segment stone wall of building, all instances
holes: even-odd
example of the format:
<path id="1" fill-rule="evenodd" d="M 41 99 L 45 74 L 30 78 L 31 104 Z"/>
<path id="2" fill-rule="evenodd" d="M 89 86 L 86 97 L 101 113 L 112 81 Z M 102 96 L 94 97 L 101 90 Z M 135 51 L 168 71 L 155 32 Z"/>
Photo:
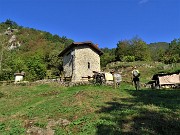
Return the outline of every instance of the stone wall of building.
<path id="1" fill-rule="evenodd" d="M 73 57 L 72 52 L 75 50 L 69 50 L 63 57 L 63 66 L 64 70 L 63 68 L 64 74 L 64 76 L 67 77 L 71 77 L 72 76 L 73 66 L 74 60 L 73 62 Z"/>
<path id="2" fill-rule="evenodd" d="M 88 76 L 92 77 L 93 75 L 93 71 L 100 71 L 100 58 L 99 54 L 88 46 L 78 46 L 75 48 L 74 59 L 74 66 L 73 64 L 74 70 L 72 76 L 72 81 L 75 82 L 81 81 L 84 80 L 88 80 L 86 79 L 81 78 L 83 77 L 88 77 Z"/>

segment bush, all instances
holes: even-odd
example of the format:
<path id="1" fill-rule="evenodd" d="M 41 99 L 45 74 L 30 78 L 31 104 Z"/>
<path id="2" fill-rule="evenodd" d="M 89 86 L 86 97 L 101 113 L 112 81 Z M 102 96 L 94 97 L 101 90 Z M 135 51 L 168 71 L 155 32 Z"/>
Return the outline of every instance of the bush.
<path id="1" fill-rule="evenodd" d="M 123 62 L 134 62 L 135 61 L 135 57 L 133 56 L 124 56 L 123 58 Z"/>

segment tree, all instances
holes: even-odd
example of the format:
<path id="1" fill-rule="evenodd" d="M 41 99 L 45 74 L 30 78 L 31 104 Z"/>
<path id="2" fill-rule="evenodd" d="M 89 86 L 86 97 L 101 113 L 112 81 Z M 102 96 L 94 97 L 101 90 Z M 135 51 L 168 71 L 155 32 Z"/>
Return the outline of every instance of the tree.
<path id="1" fill-rule="evenodd" d="M 163 59 L 164 63 L 168 64 L 172 64 L 175 63 L 180 62 L 180 37 L 179 39 L 175 39 L 172 41 L 171 42 L 169 45 L 169 48 L 165 53 L 163 57 Z"/>
<path id="2" fill-rule="evenodd" d="M 102 55 L 100 61 L 101 59 L 101 66 L 104 67 L 109 63 L 115 61 L 115 49 L 113 48 L 114 49 L 105 48 L 100 49 L 102 50 L 104 54 Z"/>
<path id="3" fill-rule="evenodd" d="M 27 67 L 27 72 L 26 70 L 27 74 L 27 78 L 30 80 L 36 80 L 43 79 L 45 77 L 46 73 L 46 66 L 42 59 L 39 55 L 33 55 L 35 56 L 31 56 L 27 58 L 26 58 L 25 62 Z"/>
<path id="4" fill-rule="evenodd" d="M 58 50 L 54 50 L 50 52 L 45 55 L 44 59 L 45 63 L 46 61 L 47 69 L 52 71 L 52 74 L 57 76 L 58 75 L 59 75 L 62 70 L 63 65 L 62 64 L 62 59 L 60 59 L 58 55 L 59 55 L 59 51 Z"/>
<path id="5" fill-rule="evenodd" d="M 124 56 L 128 56 L 129 55 L 129 51 L 130 47 L 129 42 L 128 40 L 123 40 L 125 41 L 120 41 L 117 43 L 117 47 L 115 52 L 116 58 L 116 60 L 118 60 L 122 61 Z"/>
<path id="6" fill-rule="evenodd" d="M 6 49 L 7 45 L 7 37 L 4 35 L 0 35 L 0 48 L 1 46 L 0 50 L 1 48 L 0 53 L 0 74 L 2 71 L 3 60 L 4 58 L 3 57 L 5 49 Z"/>
<path id="7" fill-rule="evenodd" d="M 136 37 L 132 39 L 131 42 L 132 47 L 131 50 L 132 56 L 135 56 L 135 60 L 138 61 L 149 61 L 151 60 L 150 51 L 150 50 L 147 44 L 141 39 L 137 37 Z"/>
<path id="8" fill-rule="evenodd" d="M 25 62 L 21 57 L 18 57 L 14 59 L 13 62 L 13 68 L 14 72 L 21 72 L 27 70 L 27 68 Z"/>
<path id="9" fill-rule="evenodd" d="M 118 60 L 122 61 L 126 59 L 127 58 L 131 58 L 129 57 L 134 58 L 130 60 L 133 60 L 135 58 L 136 61 L 147 61 L 151 60 L 150 51 L 148 46 L 143 40 L 138 37 L 136 37 L 130 40 L 120 41 L 119 41 L 117 45 L 116 52 L 116 60 Z"/>
<path id="10" fill-rule="evenodd" d="M 18 28 L 18 27 L 17 23 L 9 19 L 8 19 L 3 23 L 7 25 L 6 26 L 10 27 L 11 28 L 15 28 L 13 29 L 17 28 Z"/>
<path id="11" fill-rule="evenodd" d="M 11 56 L 13 55 L 8 49 L 8 40 L 6 35 L 0 35 L 0 80 L 8 80 L 12 79 L 13 75 L 12 66 L 14 64 L 11 64 L 13 60 L 12 58 L 11 60 Z"/>
<path id="12" fill-rule="evenodd" d="M 163 61 L 164 53 L 165 55 L 165 50 L 161 48 L 157 49 L 156 51 L 152 52 L 151 51 L 151 56 L 154 61 Z"/>
<path id="13" fill-rule="evenodd" d="M 179 55 L 180 58 L 180 37 L 179 39 L 175 39 L 172 41 L 171 42 L 169 46 L 169 52 L 173 55 Z"/>

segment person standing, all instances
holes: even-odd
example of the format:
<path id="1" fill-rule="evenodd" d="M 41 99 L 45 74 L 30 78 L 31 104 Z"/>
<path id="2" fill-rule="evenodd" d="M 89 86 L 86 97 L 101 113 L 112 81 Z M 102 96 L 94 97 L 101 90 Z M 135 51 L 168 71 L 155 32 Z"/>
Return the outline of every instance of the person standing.
<path id="1" fill-rule="evenodd" d="M 116 83 L 116 86 L 119 87 L 122 80 L 122 77 L 120 73 L 118 72 L 117 72 L 113 74 L 114 76 L 114 83 Z"/>
<path id="2" fill-rule="evenodd" d="M 132 82 L 134 83 L 135 87 L 136 90 L 140 90 L 140 81 L 139 76 L 140 78 L 140 74 L 139 70 L 136 69 L 136 65 L 134 68 L 133 66 L 132 77 Z"/>

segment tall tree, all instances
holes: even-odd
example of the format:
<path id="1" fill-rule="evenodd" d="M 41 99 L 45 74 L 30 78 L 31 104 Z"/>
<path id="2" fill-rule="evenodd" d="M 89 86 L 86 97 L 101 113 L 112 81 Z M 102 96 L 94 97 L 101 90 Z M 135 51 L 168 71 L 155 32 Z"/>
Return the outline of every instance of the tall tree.
<path id="1" fill-rule="evenodd" d="M 3 58 L 4 54 L 5 49 L 6 51 L 7 43 L 7 39 L 6 35 L 0 35 L 0 72 L 2 72 L 3 59 L 5 58 Z"/>
<path id="2" fill-rule="evenodd" d="M 169 45 L 169 49 L 165 52 L 163 59 L 164 62 L 168 64 L 170 64 L 180 62 L 180 37 L 179 39 L 175 39 L 172 41 L 171 42 Z"/>
<path id="3" fill-rule="evenodd" d="M 132 46 L 131 51 L 132 55 L 136 56 L 135 57 L 135 60 L 138 61 L 147 61 L 151 60 L 150 51 L 150 50 L 147 44 L 141 39 L 137 37 L 136 37 L 132 39 L 131 42 Z"/>
<path id="4" fill-rule="evenodd" d="M 123 40 L 125 41 L 120 41 L 117 43 L 117 47 L 115 52 L 116 58 L 116 60 L 118 60 L 122 61 L 124 57 L 125 56 L 126 56 L 130 55 L 129 48 L 130 50 L 129 41 L 127 40 Z"/>
<path id="5" fill-rule="evenodd" d="M 180 57 L 180 37 L 179 39 L 175 39 L 172 41 L 171 42 L 169 46 L 169 49 L 172 54 L 178 54 Z"/>
<path id="6" fill-rule="evenodd" d="M 143 40 L 138 37 L 136 37 L 130 40 L 127 40 L 118 42 L 116 50 L 116 60 L 120 60 L 120 61 L 124 60 L 124 56 L 126 58 L 135 58 L 136 61 L 147 61 L 151 60 L 150 51 L 148 46 Z"/>

